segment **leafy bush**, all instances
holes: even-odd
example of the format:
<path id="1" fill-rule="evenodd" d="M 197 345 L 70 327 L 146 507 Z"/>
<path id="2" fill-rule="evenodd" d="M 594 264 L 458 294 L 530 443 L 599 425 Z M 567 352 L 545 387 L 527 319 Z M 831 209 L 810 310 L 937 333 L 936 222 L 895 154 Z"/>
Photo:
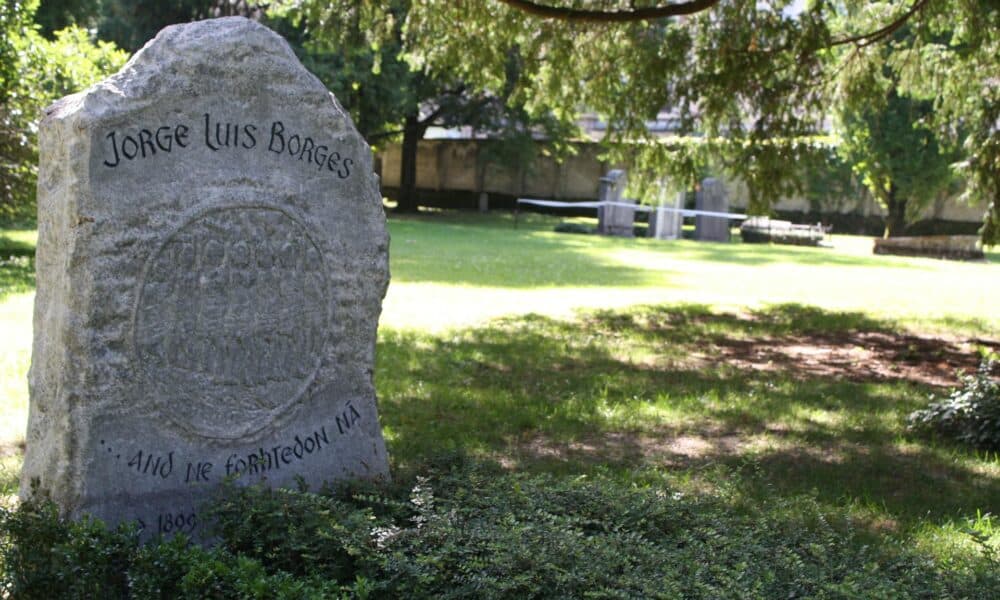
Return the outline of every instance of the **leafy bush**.
<path id="1" fill-rule="evenodd" d="M 932 402 L 924 409 L 911 413 L 908 418 L 910 429 L 915 432 L 937 434 L 977 448 L 988 450 L 1000 450 L 1000 383 L 991 376 L 998 364 L 995 359 L 984 359 L 975 374 L 962 376 L 961 387 L 954 389 L 946 399 Z"/>
<path id="2" fill-rule="evenodd" d="M 132 556 L 139 546 L 134 528 L 122 527 L 109 532 L 100 522 L 87 519 L 76 522 L 61 519 L 51 503 L 25 504 L 17 510 L 0 509 L 0 597 L 47 600 L 54 598 L 123 598 L 127 596 L 126 572 Z"/>
<path id="3" fill-rule="evenodd" d="M 127 54 L 106 42 L 92 42 L 89 33 L 76 25 L 56 32 L 53 41 L 43 37 L 33 19 L 38 6 L 38 0 L 4 0 L 0 7 L 0 219 L 22 222 L 34 216 L 38 153 L 37 129 L 43 108 L 60 97 L 80 91 L 121 67 L 127 58 Z"/>
<path id="4" fill-rule="evenodd" d="M 508 473 L 492 465 L 453 460 L 423 467 L 423 474 L 389 486 L 356 485 L 314 493 L 253 487 L 229 489 L 211 511 L 216 520 L 214 548 L 201 548 L 181 536 L 140 545 L 134 529 L 105 530 L 92 520 L 73 523 L 60 519 L 51 506 L 26 504 L 16 510 L 0 512 L 0 597 L 205 598 L 327 598 L 336 597 L 481 598 L 687 597 L 994 598 L 1000 596 L 1000 574 L 989 558 L 940 565 L 888 537 L 873 543 L 870 535 L 824 509 L 813 498 L 779 499 L 765 510 L 745 505 L 734 491 L 691 498 L 671 491 L 654 472 L 636 472 L 627 480 L 608 477 L 560 477 Z"/>
<path id="5" fill-rule="evenodd" d="M 0 509 L 0 597 L 27 600 L 50 600 L 54 598 L 151 599 L 199 599 L 208 598 L 275 599 L 332 598 L 352 589 L 313 576 L 299 577 L 280 571 L 270 572 L 259 560 L 234 554 L 224 547 L 206 549 L 193 545 L 182 535 L 140 546 L 138 531 L 130 525 L 109 530 L 96 520 L 71 521 L 61 518 L 52 503 L 25 503 L 15 510 Z"/>
<path id="6" fill-rule="evenodd" d="M 363 554 L 370 541 L 370 527 L 374 517 L 370 509 L 351 505 L 330 496 L 256 487 L 232 487 L 208 510 L 208 518 L 216 523 L 215 532 L 232 552 L 259 560 L 273 570 L 299 575 L 319 574 L 332 581 L 345 582 L 353 578 L 358 569 L 355 561 Z"/>

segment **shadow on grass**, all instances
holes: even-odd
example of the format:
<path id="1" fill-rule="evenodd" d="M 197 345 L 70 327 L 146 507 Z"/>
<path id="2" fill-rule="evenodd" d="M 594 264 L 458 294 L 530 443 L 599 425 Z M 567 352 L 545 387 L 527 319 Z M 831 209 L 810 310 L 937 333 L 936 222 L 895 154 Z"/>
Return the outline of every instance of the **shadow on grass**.
<path id="1" fill-rule="evenodd" d="M 911 262 L 887 260 L 883 257 L 843 254 L 828 248 L 815 248 L 776 244 L 714 243 L 692 243 L 684 247 L 683 252 L 688 259 L 712 262 L 738 264 L 750 266 L 774 263 L 783 263 L 810 266 L 887 267 L 910 269 L 922 269 L 920 265 Z"/>
<path id="2" fill-rule="evenodd" d="M 860 331 L 891 333 L 898 329 L 898 325 L 886 319 L 877 319 L 859 311 L 836 311 L 795 303 L 783 303 L 769 306 L 743 315 L 723 312 L 716 312 L 706 305 L 692 304 L 640 308 L 632 311 L 594 311 L 584 320 L 601 329 L 623 329 L 633 334 L 660 339 L 665 342 L 688 341 L 695 337 L 717 334 L 723 339 L 746 334 L 753 334 L 773 336 L 796 334 L 837 333 Z"/>
<path id="3" fill-rule="evenodd" d="M 760 477 L 747 482 L 754 496 L 763 497 L 776 492 L 785 496 L 815 493 L 820 500 L 829 504 L 857 503 L 874 509 L 893 521 L 883 525 L 910 529 L 927 520 L 940 523 L 976 515 L 977 511 L 994 514 L 1000 509 L 1000 478 L 966 466 L 954 451 L 911 444 L 901 446 L 873 440 L 867 443 L 820 446 L 826 451 L 816 452 L 817 445 L 801 444 L 788 449 L 763 451 L 752 456 Z M 723 463 L 735 467 L 744 461 L 739 456 L 719 457 Z"/>
<path id="4" fill-rule="evenodd" d="M 712 312 L 699 305 L 677 306 L 668 311 L 594 312 L 587 320 L 594 326 L 605 330 L 626 329 L 650 343 L 684 343 L 697 338 L 701 343 L 691 348 L 691 356 L 699 357 L 703 364 L 716 363 L 740 370 L 786 372 L 798 377 L 835 377 L 859 382 L 897 380 L 942 387 L 956 384 L 956 371 L 973 372 L 978 366 L 978 350 L 1000 352 L 1000 341 L 979 337 L 967 340 L 944 339 L 900 332 L 892 321 L 874 319 L 864 313 L 849 311 L 831 311 L 787 302 L 741 315 Z"/>
<path id="5" fill-rule="evenodd" d="M 999 508 L 1000 484 L 995 463 L 914 440 L 903 444 L 905 415 L 926 403 L 928 387 L 902 377 L 820 377 L 792 362 L 764 371 L 735 367 L 724 360 L 712 361 L 713 349 L 749 336 L 774 340 L 836 334 L 893 336 L 892 324 L 857 313 L 833 313 L 810 307 L 783 305 L 745 315 L 712 312 L 699 305 L 591 313 L 572 323 L 534 316 L 507 319 L 490 326 L 440 336 L 383 330 L 379 342 L 377 376 L 382 419 L 393 458 L 400 467 L 446 450 L 457 450 L 498 460 L 510 468 L 571 473 L 650 466 L 681 470 L 753 462 L 758 475 L 740 480 L 746 492 L 765 500 L 768 493 L 794 494 L 815 490 L 820 500 L 831 504 L 858 503 L 880 506 L 889 519 L 905 527 Z"/>

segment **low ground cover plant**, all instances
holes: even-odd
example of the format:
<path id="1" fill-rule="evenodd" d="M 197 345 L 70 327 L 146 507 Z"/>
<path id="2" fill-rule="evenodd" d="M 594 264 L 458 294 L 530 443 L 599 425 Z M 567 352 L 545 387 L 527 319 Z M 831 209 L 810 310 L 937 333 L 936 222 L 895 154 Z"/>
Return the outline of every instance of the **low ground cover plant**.
<path id="1" fill-rule="evenodd" d="M 938 598 L 945 597 L 994 598 L 1000 595 L 1000 568 L 988 554 L 954 563 L 929 559 L 887 536 L 879 537 L 810 497 L 784 498 L 765 508 L 742 500 L 734 490 L 689 496 L 675 491 L 652 471 L 634 471 L 626 482 L 619 476 L 564 476 L 513 474 L 489 463 L 453 457 L 428 463 L 388 486 L 356 485 L 313 492 L 230 486 L 210 509 L 217 545 L 205 549 L 181 536 L 140 545 L 135 528 L 123 527 L 110 531 L 94 521 L 69 522 L 59 518 L 52 506 L 29 504 L 0 513 L 0 594 L 17 598 L 331 598 L 335 597 L 488 598 L 679 598 Z"/>
<path id="2" fill-rule="evenodd" d="M 1000 451 L 1000 382 L 992 375 L 1000 370 L 1000 362 L 995 357 L 984 359 L 974 374 L 962 376 L 960 386 L 952 390 L 946 399 L 932 401 L 926 408 L 912 412 L 908 419 L 910 429 L 917 432 L 941 436 L 971 447 L 992 451 Z"/>

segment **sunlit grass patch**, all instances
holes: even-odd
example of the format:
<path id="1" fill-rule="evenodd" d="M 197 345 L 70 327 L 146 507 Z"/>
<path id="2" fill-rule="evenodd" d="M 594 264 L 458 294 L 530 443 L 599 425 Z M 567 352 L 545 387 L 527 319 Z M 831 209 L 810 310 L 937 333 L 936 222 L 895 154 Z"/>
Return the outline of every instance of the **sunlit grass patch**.
<path id="1" fill-rule="evenodd" d="M 27 373 L 30 362 L 32 331 L 31 316 L 34 293 L 22 293 L 8 296 L 0 301 L 0 329 L 3 333 L 3 343 L 0 343 L 0 417 L 0 457 L 14 455 L 20 457 L 19 445 L 24 439 L 27 419 L 28 401 Z M 11 463 L 9 457 L 6 462 Z"/>
<path id="2" fill-rule="evenodd" d="M 0 253 L 30 255 L 34 253 L 34 249 L 37 243 L 37 230 L 33 229 L 0 229 Z"/>
<path id="3" fill-rule="evenodd" d="M 737 311 L 764 308 L 772 304 L 794 304 L 822 308 L 828 313 L 860 313 L 897 326 L 920 331 L 1000 335 L 1000 317 L 993 300 L 1000 292 L 996 264 L 871 255 L 871 239 L 835 235 L 833 249 L 771 245 L 702 243 L 689 240 L 666 241 L 555 233 L 552 229 L 559 219 L 540 215 L 522 215 L 517 230 L 509 216 L 444 212 L 429 216 L 390 217 L 392 281 L 381 322 L 395 328 L 439 329 L 477 324 L 502 315 L 534 312 L 566 318 L 579 308 L 619 308 L 640 303 L 695 303 Z"/>

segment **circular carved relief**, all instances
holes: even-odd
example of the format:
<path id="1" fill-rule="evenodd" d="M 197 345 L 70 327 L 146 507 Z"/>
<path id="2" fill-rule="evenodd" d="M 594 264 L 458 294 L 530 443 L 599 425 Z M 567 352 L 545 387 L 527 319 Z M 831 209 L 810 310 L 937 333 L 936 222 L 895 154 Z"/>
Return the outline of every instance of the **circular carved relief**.
<path id="1" fill-rule="evenodd" d="M 252 206 L 214 209 L 200 214 L 169 235 L 149 258 L 140 281 L 133 325 L 133 345 L 144 388 L 164 417 L 187 430 L 206 437 L 231 439 L 246 436 L 262 429 L 299 399 L 318 371 L 331 320 L 329 280 L 320 250 L 304 225 L 286 211 L 273 207 Z"/>

